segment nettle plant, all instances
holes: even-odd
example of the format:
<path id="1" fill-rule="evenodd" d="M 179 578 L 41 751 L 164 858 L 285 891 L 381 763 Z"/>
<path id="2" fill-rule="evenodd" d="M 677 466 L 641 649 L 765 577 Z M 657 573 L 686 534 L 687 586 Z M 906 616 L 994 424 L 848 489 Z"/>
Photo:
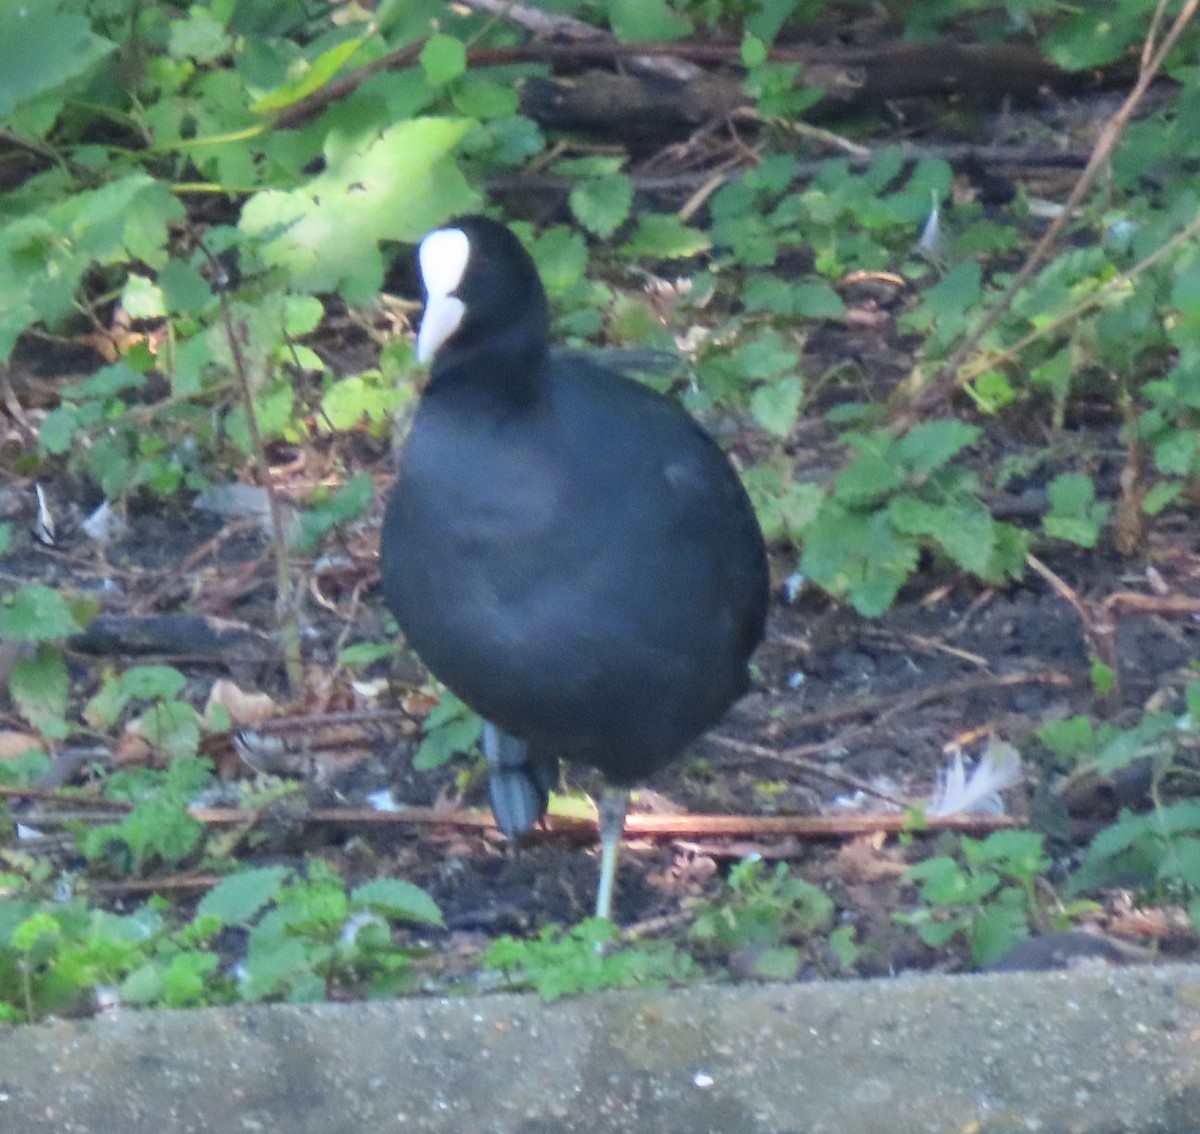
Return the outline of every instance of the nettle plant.
<path id="1" fill-rule="evenodd" d="M 982 968 L 1001 959 L 1029 933 L 1031 925 L 1040 926 L 1049 919 L 1037 894 L 1037 882 L 1052 864 L 1043 851 L 1043 836 L 1033 831 L 1000 831 L 980 840 L 963 837 L 958 841 L 957 854 L 941 854 L 917 863 L 907 871 L 904 878 L 918 886 L 919 903 L 916 909 L 895 914 L 896 922 L 912 927 L 925 943 L 938 949 L 957 937 L 966 941 L 974 964 Z"/>
<path id="2" fill-rule="evenodd" d="M 222 881 L 199 901 L 194 918 L 180 923 L 161 898 L 125 914 L 90 908 L 79 897 L 55 901 L 0 896 L 0 1021 L 34 1021 L 57 1011 L 91 1009 L 101 988 L 122 1004 L 141 1007 L 178 1007 L 287 1000 L 297 1002 L 327 999 L 333 992 L 385 997 L 414 988 L 414 965 L 424 948 L 396 938 L 399 925 L 434 931 L 443 925 L 441 911 L 422 890 L 403 880 L 377 879 L 351 889 L 325 864 L 317 860 L 302 874 L 282 866 L 243 871 Z M 24 880 L 9 872 L 0 876 L 5 889 Z M 229 951 L 229 942 L 240 942 L 238 952 Z M 224 934 L 223 952 L 215 943 Z"/>
<path id="3" fill-rule="evenodd" d="M 900 587 L 915 570 L 923 550 L 935 550 L 978 577 L 994 580 L 1021 575 L 1028 538 L 1014 526 L 995 521 L 978 496 L 979 480 L 977 474 L 954 463 L 954 458 L 979 437 L 979 427 L 945 418 L 917 425 L 900 437 L 885 429 L 842 435 L 854 455 L 839 474 L 805 529 L 801 570 L 824 589 L 846 596 L 862 615 L 879 615 L 889 607 Z"/>
<path id="4" fill-rule="evenodd" d="M 1083 716 L 1047 723 L 1037 734 L 1061 767 L 1085 770 L 1107 778 L 1138 765 L 1149 780 L 1148 806 L 1143 812 L 1123 809 L 1117 820 L 1093 838 L 1070 880 L 1070 892 L 1080 894 L 1114 886 L 1135 889 L 1149 900 L 1173 902 L 1186 906 L 1193 924 L 1200 930 L 1200 801 L 1194 798 L 1200 735 L 1200 683 L 1192 682 L 1185 687 L 1185 712 L 1148 712 L 1130 729 L 1095 723 Z"/>

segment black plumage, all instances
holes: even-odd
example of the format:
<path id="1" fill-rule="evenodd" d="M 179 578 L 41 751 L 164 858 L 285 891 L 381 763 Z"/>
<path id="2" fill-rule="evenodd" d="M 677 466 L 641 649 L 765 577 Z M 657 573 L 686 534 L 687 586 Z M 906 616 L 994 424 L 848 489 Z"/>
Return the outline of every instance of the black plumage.
<path id="1" fill-rule="evenodd" d="M 418 355 L 433 358 L 431 376 L 403 448 L 382 534 L 383 594 L 409 642 L 434 674 L 485 718 L 491 801 L 499 826 L 511 836 L 534 825 L 544 811 L 560 757 L 597 767 L 618 790 L 606 792 L 600 812 L 604 845 L 598 913 L 607 917 L 628 786 L 655 772 L 716 721 L 748 687 L 747 660 L 763 634 L 770 582 L 762 537 L 749 500 L 723 452 L 675 402 L 581 355 L 548 352 L 548 305 L 533 262 L 510 230 L 484 217 L 459 218 L 426 238 L 419 252 L 427 305 L 418 337 Z"/>

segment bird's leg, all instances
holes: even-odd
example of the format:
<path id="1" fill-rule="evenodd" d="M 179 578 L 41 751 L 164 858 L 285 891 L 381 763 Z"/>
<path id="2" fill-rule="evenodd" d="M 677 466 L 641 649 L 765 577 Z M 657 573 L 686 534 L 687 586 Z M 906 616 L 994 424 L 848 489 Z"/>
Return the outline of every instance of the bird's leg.
<path id="1" fill-rule="evenodd" d="M 507 837 L 513 838 L 534 826 L 546 808 L 546 793 L 531 777 L 528 766 L 528 746 L 525 741 L 506 733 L 490 722 L 485 721 L 483 727 L 482 746 L 488 767 L 489 801 L 498 826 Z"/>
<path id="2" fill-rule="evenodd" d="M 599 803 L 599 825 L 601 844 L 600 873 L 595 917 L 611 921 L 611 908 L 619 846 L 623 831 L 629 796 L 628 790 L 607 787 L 603 790 Z"/>

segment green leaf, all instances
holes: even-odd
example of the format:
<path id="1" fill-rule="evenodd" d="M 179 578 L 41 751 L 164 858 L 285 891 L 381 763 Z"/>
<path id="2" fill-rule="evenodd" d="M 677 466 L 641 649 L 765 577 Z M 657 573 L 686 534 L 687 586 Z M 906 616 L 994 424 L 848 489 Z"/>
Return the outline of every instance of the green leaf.
<path id="1" fill-rule="evenodd" d="M 186 676 L 174 667 L 163 665 L 140 665 L 132 667 L 120 676 L 120 690 L 125 698 L 140 700 L 169 700 L 177 696 L 186 687 Z"/>
<path id="2" fill-rule="evenodd" d="M 11 547 L 12 527 L 11 523 L 0 523 L 0 556 L 5 555 Z"/>
<path id="3" fill-rule="evenodd" d="M 464 119 L 419 118 L 390 127 L 377 137 L 330 138 L 326 148 L 326 168 L 301 189 L 287 191 L 268 189 L 253 196 L 244 204 L 239 225 L 244 233 L 261 239 L 264 260 L 289 272 L 295 286 L 314 292 L 340 292 L 347 303 L 368 302 L 378 290 L 384 274 L 377 242 L 384 239 L 413 243 L 451 214 L 470 211 L 480 200 L 449 157 L 472 123 Z"/>
<path id="4" fill-rule="evenodd" d="M 804 532 L 804 547 L 800 563 L 801 572 L 833 594 L 847 596 L 857 611 L 867 617 L 876 617 L 885 611 L 918 563 L 920 551 L 912 542 L 900 539 L 883 513 L 864 517 L 841 507 L 836 501 L 827 500 L 817 516 Z"/>
<path id="5" fill-rule="evenodd" d="M 326 534 L 336 526 L 350 522 L 365 514 L 373 496 L 374 486 L 370 473 L 362 472 L 355 475 L 331 496 L 303 513 L 300 519 L 300 530 L 293 542 L 295 549 L 303 554 L 310 554 Z"/>
<path id="6" fill-rule="evenodd" d="M 324 981 L 315 980 L 310 955 L 310 946 L 296 938 L 287 938 L 269 948 L 252 949 L 240 968 L 239 997 L 246 1002 L 258 1002 L 297 987 L 313 994 L 294 999 L 316 999 L 324 993 Z"/>
<path id="7" fill-rule="evenodd" d="M 395 655 L 397 647 L 391 643 L 357 642 L 343 649 L 338 653 L 337 660 L 339 665 L 351 668 L 363 668 Z"/>
<path id="8" fill-rule="evenodd" d="M 53 641 L 78 633 L 82 629 L 64 598 L 55 590 L 41 584 L 23 584 L 12 594 L 0 601 L 0 640 L 32 642 Z"/>
<path id="9" fill-rule="evenodd" d="M 158 272 L 157 281 L 169 311 L 175 314 L 198 314 L 210 306 L 214 298 L 212 288 L 201 272 L 191 265 L 177 259 L 171 259 Z"/>
<path id="10" fill-rule="evenodd" d="M 363 36 L 340 43 L 326 51 L 310 64 L 298 78 L 290 78 L 279 86 L 263 95 L 252 104 L 251 111 L 256 114 L 269 114 L 282 110 L 307 97 L 326 85 L 342 69 L 367 41 L 368 37 Z"/>
<path id="11" fill-rule="evenodd" d="M 898 455 L 914 473 L 925 474 L 941 467 L 979 437 L 981 431 L 978 427 L 953 419 L 940 419 L 915 425 L 898 443 Z"/>
<path id="12" fill-rule="evenodd" d="M 749 69 L 761 66 L 768 60 L 768 52 L 767 45 L 755 35 L 747 34 L 743 38 L 740 50 L 743 66 Z"/>
<path id="13" fill-rule="evenodd" d="M 752 975 L 760 980 L 783 981 L 795 981 L 800 965 L 800 953 L 795 947 L 776 946 L 764 949 L 755 956 L 751 968 Z"/>
<path id="14" fill-rule="evenodd" d="M 117 49 L 116 43 L 92 33 L 88 20 L 79 15 L 55 13 L 52 5 L 28 4 L 18 0 L 6 0 L 0 6 L 0 16 L 6 32 L 0 39 L 0 119 L 8 119 L 16 107 L 85 74 L 104 57 Z"/>
<path id="15" fill-rule="evenodd" d="M 856 445 L 860 450 L 857 456 L 841 470 L 835 481 L 835 495 L 839 502 L 856 506 L 868 505 L 881 499 L 906 483 L 906 469 L 899 460 L 894 445 L 886 435 L 877 434 L 856 439 Z"/>
<path id="16" fill-rule="evenodd" d="M 421 771 L 432 770 L 445 764 L 456 754 L 473 750 L 478 743 L 482 732 L 482 720 L 458 698 L 447 690 L 424 721 L 425 735 L 413 759 L 413 767 Z"/>
<path id="17" fill-rule="evenodd" d="M 612 0 L 609 12 L 610 25 L 617 38 L 624 42 L 645 42 L 674 40 L 687 35 L 692 29 L 691 23 L 686 17 L 672 9 L 665 0 Z"/>
<path id="18" fill-rule="evenodd" d="M 292 869 L 281 866 L 274 866 L 246 870 L 224 879 L 201 899 L 197 907 L 197 915 L 213 915 L 225 926 L 245 925 L 270 904 L 277 899 L 285 883 L 292 875 Z"/>
<path id="19" fill-rule="evenodd" d="M 787 437 L 795 425 L 798 417 L 803 391 L 803 382 L 799 376 L 786 376 L 761 386 L 751 396 L 750 407 L 755 420 L 768 432 L 779 438 Z"/>
<path id="20" fill-rule="evenodd" d="M 1183 492 L 1182 485 L 1173 482 L 1161 481 L 1151 487 L 1143 500 L 1142 507 L 1146 515 L 1155 516 L 1159 514 L 1166 508 L 1179 500 Z"/>
<path id="21" fill-rule="evenodd" d="M 1006 956 L 1018 942 L 1028 937 L 1029 933 L 1024 910 L 1003 904 L 997 904 L 984 908 L 976 917 L 971 935 L 972 959 L 978 967 L 985 968 Z"/>
<path id="22" fill-rule="evenodd" d="M 9 680 L 10 693 L 17 702 L 25 719 L 37 727 L 65 718 L 69 683 L 66 666 L 60 650 L 49 643 L 42 642 L 32 658 L 21 658 L 12 664 Z"/>
<path id="23" fill-rule="evenodd" d="M 284 331 L 289 336 L 297 338 L 314 332 L 318 327 L 325 314 L 324 307 L 320 299 L 314 296 L 300 295 L 287 296 L 284 305 Z"/>
<path id="24" fill-rule="evenodd" d="M 743 304 L 748 311 L 765 311 L 784 317 L 810 319 L 836 319 L 845 316 L 845 306 L 837 292 L 828 284 L 821 280 L 802 282 L 783 279 L 773 275 L 759 273 L 749 276 L 743 292 Z"/>
<path id="25" fill-rule="evenodd" d="M 986 574 L 991 564 L 996 542 L 992 517 L 985 506 L 977 500 L 968 499 L 941 505 L 905 495 L 890 500 L 887 511 L 892 523 L 904 534 L 924 536 L 936 542 L 956 564 L 978 575 Z"/>
<path id="26" fill-rule="evenodd" d="M 784 462 L 782 467 L 775 467 L 770 461 L 765 461 L 747 470 L 743 478 L 753 503 L 767 542 L 786 541 L 798 543 L 802 534 L 818 513 L 825 498 L 824 490 L 816 484 L 796 482 L 790 462 Z"/>
<path id="27" fill-rule="evenodd" d="M 161 318 L 166 314 L 166 308 L 162 292 L 156 284 L 146 277 L 137 273 L 130 273 L 122 290 L 121 303 L 131 318 L 141 320 Z"/>
<path id="28" fill-rule="evenodd" d="M 161 989 L 159 1001 L 167 1007 L 177 1008 L 193 1006 L 202 1003 L 208 978 L 217 972 L 222 959 L 215 953 L 204 951 L 190 951 L 173 955 L 165 970 L 159 973 Z"/>
<path id="29" fill-rule="evenodd" d="M 197 5 L 190 8 L 184 18 L 170 20 L 168 24 L 168 51 L 174 59 L 188 59 L 205 64 L 212 63 L 230 50 L 232 43 L 222 24 L 216 20 L 210 12 Z"/>
<path id="30" fill-rule="evenodd" d="M 588 263 L 588 253 L 586 241 L 581 234 L 565 226 L 557 226 L 547 230 L 534 240 L 527 242 L 527 247 L 534 259 L 549 297 L 557 298 L 566 294 L 583 281 Z"/>
<path id="31" fill-rule="evenodd" d="M 1109 696 L 1114 690 L 1116 683 L 1116 676 L 1112 668 L 1098 659 L 1093 659 L 1090 669 L 1090 677 L 1093 688 L 1097 694 L 1102 697 Z"/>
<path id="32" fill-rule="evenodd" d="M 1096 754 L 1097 743 L 1096 732 L 1091 720 L 1083 716 L 1070 716 L 1063 720 L 1049 720 L 1033 734 L 1054 754 L 1072 761 Z"/>
<path id="33" fill-rule="evenodd" d="M 466 77 L 453 93 L 453 103 L 456 110 L 465 116 L 483 121 L 491 119 L 517 117 L 520 123 L 515 129 L 524 133 L 531 127 L 537 132 L 536 124 L 527 119 L 518 117 L 520 98 L 515 88 L 477 74 L 473 74 Z M 531 152 L 538 152 L 542 148 L 540 141 Z M 464 68 L 466 62 L 464 53 Z"/>
<path id="34" fill-rule="evenodd" d="M 622 248 L 622 254 L 632 258 L 672 259 L 693 257 L 710 249 L 711 242 L 705 233 L 684 223 L 676 214 L 646 214 L 639 216 L 637 228 Z"/>
<path id="35" fill-rule="evenodd" d="M 1109 509 L 1107 504 L 1095 502 L 1095 490 L 1090 477 L 1082 473 L 1063 473 L 1053 479 L 1047 488 L 1052 508 L 1042 523 L 1047 534 L 1089 548 L 1096 546 L 1102 525 L 1107 517 Z"/>
<path id="36" fill-rule="evenodd" d="M 628 217 L 634 194 L 632 181 L 623 174 L 612 174 L 607 176 L 585 181 L 576 186 L 569 195 L 569 203 L 573 214 L 586 229 L 601 238 L 608 238 Z"/>
<path id="37" fill-rule="evenodd" d="M 789 18 L 798 11 L 796 0 L 756 0 L 755 8 L 747 13 L 745 25 L 748 32 L 768 44 L 774 41 L 776 36 Z"/>
<path id="38" fill-rule="evenodd" d="M 166 701 L 154 705 L 139 718 L 137 723 L 142 735 L 156 749 L 171 759 L 195 756 L 198 752 L 201 734 L 199 717 L 195 709 L 186 703 L 174 701 Z"/>
<path id="39" fill-rule="evenodd" d="M 396 879 L 379 878 L 355 888 L 351 895 L 351 903 L 354 907 L 370 909 L 392 918 L 440 926 L 444 924 L 441 912 L 432 898 L 417 886 L 407 881 Z"/>
<path id="40" fill-rule="evenodd" d="M 1167 475 L 1187 476 L 1191 475 L 1200 451 L 1200 429 L 1170 429 L 1164 437 L 1155 444 L 1154 451 L 1155 463 L 1159 470 Z"/>
<path id="41" fill-rule="evenodd" d="M 441 86 L 457 78 L 465 72 L 467 64 L 466 48 L 461 41 L 453 37 L 436 32 L 427 41 L 420 55 L 420 63 L 429 82 L 435 86 Z"/>

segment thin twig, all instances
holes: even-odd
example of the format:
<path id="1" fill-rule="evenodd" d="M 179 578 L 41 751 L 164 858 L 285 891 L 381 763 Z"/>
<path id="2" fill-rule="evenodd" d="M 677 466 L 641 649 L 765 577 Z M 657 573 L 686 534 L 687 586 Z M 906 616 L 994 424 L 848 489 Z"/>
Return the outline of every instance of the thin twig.
<path id="1" fill-rule="evenodd" d="M 275 489 L 261 433 L 258 427 L 257 414 L 249 371 L 238 332 L 234 326 L 231 305 L 224 289 L 217 289 L 223 324 L 240 387 L 254 459 L 259 479 L 267 497 L 272 530 L 270 534 L 276 566 L 276 614 L 282 642 L 284 663 L 292 696 L 300 696 L 303 686 L 303 671 L 297 606 L 291 579 L 291 567 L 282 507 Z"/>

